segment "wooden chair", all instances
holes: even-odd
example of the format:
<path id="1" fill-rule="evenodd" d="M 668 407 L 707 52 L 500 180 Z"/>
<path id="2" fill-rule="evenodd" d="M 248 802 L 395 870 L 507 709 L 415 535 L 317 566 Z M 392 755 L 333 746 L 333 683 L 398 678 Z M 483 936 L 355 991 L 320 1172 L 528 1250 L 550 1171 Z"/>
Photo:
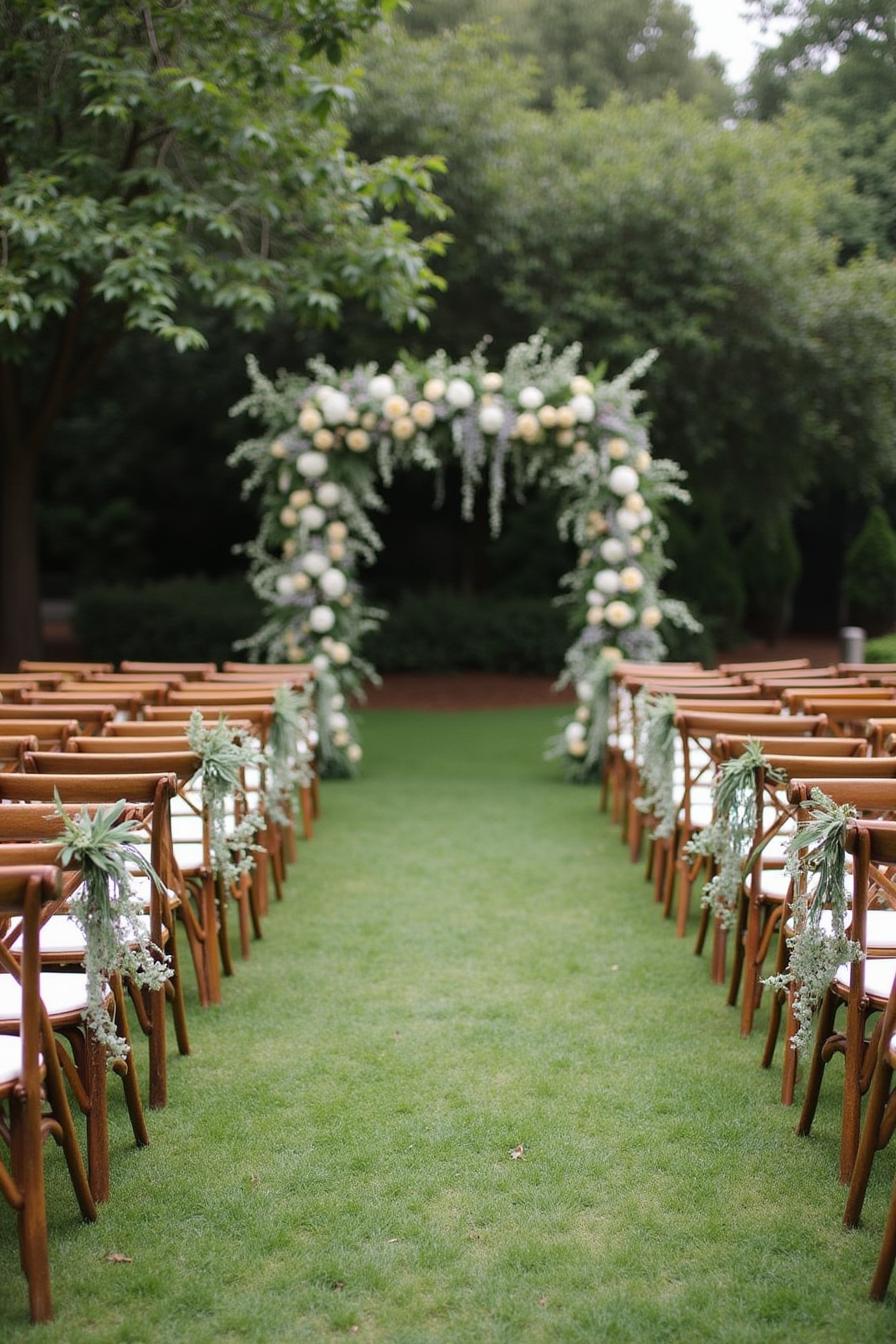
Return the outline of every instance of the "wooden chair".
<path id="1" fill-rule="evenodd" d="M 5 731 L 5 724 L 12 722 L 19 724 L 24 720 L 40 720 L 43 724 L 55 719 L 63 724 L 75 723 L 83 733 L 90 732 L 99 733 L 116 715 L 116 707 L 108 703 L 79 703 L 54 704 L 0 705 L 0 732 Z"/>
<path id="2" fill-rule="evenodd" d="M 38 750 L 38 740 L 32 736 L 13 736 L 1 735 L 0 740 L 0 773 L 22 770 L 22 755 L 27 751 Z"/>
<path id="3" fill-rule="evenodd" d="M 67 712 L 68 717 L 81 718 L 81 707 L 112 707 L 114 713 L 124 714 L 130 717 L 137 717 L 145 702 L 145 696 L 131 688 L 107 687 L 85 681 L 66 691 L 40 692 L 24 692 L 22 703 L 42 715 L 47 708 L 60 708 Z"/>
<path id="4" fill-rule="evenodd" d="M 724 675 L 737 676 L 772 674 L 779 672 L 787 674 L 807 668 L 811 665 L 809 658 L 794 658 L 796 659 L 747 662 L 730 662 L 719 665 L 718 671 Z"/>
<path id="5" fill-rule="evenodd" d="M 833 1054 L 842 1053 L 845 1060 L 839 1170 L 841 1182 L 850 1182 L 859 1142 L 861 1100 L 870 1083 L 876 1046 L 870 1050 L 865 1039 L 867 1021 L 873 1013 L 884 1012 L 896 977 L 896 913 L 891 906 L 885 913 L 884 932 L 869 938 L 869 911 L 872 877 L 875 887 L 896 905 L 896 888 L 884 867 L 872 868 L 870 828 L 861 821 L 847 827 L 846 847 L 853 860 L 853 894 L 848 933 L 863 951 L 863 958 L 839 970 L 819 1009 L 813 1052 L 797 1134 L 810 1134 L 826 1066 Z M 813 781 L 792 780 L 789 797 L 802 809 L 807 804 L 813 783 L 837 804 L 850 803 L 861 812 L 881 817 L 896 810 L 896 781 L 826 779 Z M 845 1031 L 835 1031 L 835 1016 L 842 1005 L 847 1009 Z M 877 852 L 889 853 L 889 847 L 882 841 Z"/>
<path id="6" fill-rule="evenodd" d="M 882 696 L 876 700 L 854 697 L 841 699 L 819 696 L 805 702 L 805 712 L 824 714 L 828 720 L 828 731 L 835 736 L 846 736 L 867 735 L 868 720 L 886 717 L 896 706 L 896 697 Z"/>
<path id="7" fill-rule="evenodd" d="M 200 681 L 217 669 L 213 662 L 180 662 L 124 660 L 120 664 L 120 673 L 127 674 L 146 675 L 150 676 L 172 674 L 182 676 L 185 681 Z"/>
<path id="8" fill-rule="evenodd" d="M 76 720 L 38 719 L 20 719 L 0 720 L 0 733 L 5 737 L 27 738 L 37 743 L 37 749 L 50 750 L 61 750 L 69 738 L 78 732 L 78 724 Z"/>
<path id="9" fill-rule="evenodd" d="M 0 1035 L 0 1105 L 9 1115 L 5 1126 L 12 1160 L 8 1168 L 0 1161 L 0 1192 L 17 1215 L 19 1258 L 28 1286 L 31 1320 L 36 1323 L 53 1320 L 49 1264 L 42 1145 L 51 1124 L 67 1158 L 83 1218 L 94 1221 L 96 1214 L 61 1077 L 52 1031 L 41 998 L 39 928 L 43 909 L 60 899 L 61 877 L 58 869 L 29 865 L 0 871 L 0 926 L 14 918 L 20 921 L 21 954 L 13 957 L 0 940 L 0 1003 L 19 1002 L 15 1016 L 4 1020 L 5 1035 Z M 43 1109 L 44 1091 L 50 1108 L 46 1124 Z"/>
<path id="10" fill-rule="evenodd" d="M 98 672 L 114 672 L 114 664 L 105 662 L 63 661 L 19 660 L 18 671 L 25 673 L 56 673 L 71 677 L 78 677 Z"/>

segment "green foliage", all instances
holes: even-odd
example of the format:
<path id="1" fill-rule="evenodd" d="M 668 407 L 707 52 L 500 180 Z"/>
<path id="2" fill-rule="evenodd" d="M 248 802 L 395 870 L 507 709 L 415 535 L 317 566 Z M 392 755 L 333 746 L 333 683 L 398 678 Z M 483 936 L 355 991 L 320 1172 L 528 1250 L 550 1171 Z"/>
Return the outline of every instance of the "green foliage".
<path id="1" fill-rule="evenodd" d="M 714 57 L 699 57 L 695 50 L 696 28 L 688 6 L 676 0 L 554 0 L 550 6 L 532 0 L 418 0 L 400 18 L 405 27 L 416 36 L 439 34 L 444 38 L 456 25 L 490 21 L 502 36 L 516 61 L 535 63 L 539 103 L 550 108 L 559 89 L 580 88 L 590 105 L 599 105 L 616 92 L 644 102 L 673 91 L 684 100 L 703 98 L 719 113 L 730 110 L 733 102 L 719 63 Z"/>
<path id="2" fill-rule="evenodd" d="M 635 701 L 638 726 L 637 760 L 642 794 L 635 802 L 639 810 L 653 818 L 653 835 L 657 838 L 666 838 L 672 835 L 677 819 L 678 805 L 674 781 L 675 747 L 678 735 L 675 725 L 676 705 L 675 697 L 668 695 L 652 695 L 642 690 Z"/>
<path id="3" fill-rule="evenodd" d="M 896 634 L 889 634 L 869 641 L 866 647 L 866 660 L 871 663 L 881 663 L 896 662 Z"/>
<path id="4" fill-rule="evenodd" d="M 742 635 L 746 604 L 745 580 L 740 557 L 716 502 L 704 500 L 685 514 L 681 509 L 672 515 L 670 531 L 670 556 L 675 566 L 669 577 L 670 591 L 691 601 L 707 625 L 712 643 L 724 648 L 731 648 Z"/>
<path id="5" fill-rule="evenodd" d="M 209 728 L 204 723 L 198 707 L 192 713 L 187 732 L 190 748 L 202 759 L 199 774 L 202 804 L 208 818 L 211 870 L 220 883 L 223 899 L 241 879 L 251 873 L 255 866 L 256 839 L 265 824 L 264 817 L 249 802 L 245 772 L 259 770 L 264 766 L 264 759 L 256 744 L 234 728 L 223 715 Z"/>
<path id="6" fill-rule="evenodd" d="M 118 662 L 124 659 L 154 659 L 162 648 L 171 659 L 184 661 L 209 660 L 219 662 L 234 656 L 234 643 L 250 635 L 261 619 L 261 605 L 244 579 L 210 580 L 198 575 L 136 586 L 125 583 L 103 584 L 83 589 L 76 596 L 74 626 L 79 648 L 85 657 Z"/>
<path id="7" fill-rule="evenodd" d="M 739 566 L 745 588 L 747 625 L 770 640 L 778 639 L 790 626 L 794 593 L 802 571 L 802 560 L 790 520 L 785 514 L 776 514 L 771 511 L 758 517 L 740 544 Z"/>
<path id="8" fill-rule="evenodd" d="M 864 526 L 847 551 L 844 578 L 844 592 L 850 620 L 864 626 L 873 634 L 880 634 L 891 629 L 896 618 L 896 534 L 884 509 L 878 505 L 871 510 Z"/>
<path id="9" fill-rule="evenodd" d="M 794 883 L 793 910 L 794 933 L 788 940 L 790 960 L 786 971 L 765 981 L 774 990 L 794 990 L 794 1015 L 799 1026 L 792 1040 L 796 1048 L 805 1049 L 811 1044 L 815 1013 L 839 967 L 862 958 L 860 945 L 846 938 L 845 927 L 848 904 L 846 891 L 845 836 L 847 825 L 857 814 L 850 805 L 837 805 L 816 787 L 812 792 L 807 818 L 789 840 L 787 851 L 787 870 Z M 831 925 L 828 930 L 821 921 L 825 910 L 831 913 Z"/>
<path id="10" fill-rule="evenodd" d="M 90 810 L 85 806 L 76 817 L 67 813 L 56 795 L 56 808 L 63 828 L 59 837 L 62 866 L 75 866 L 82 872 L 82 885 L 69 897 L 68 912 L 84 934 L 86 945 L 84 964 L 87 981 L 87 1007 L 84 1015 L 93 1036 L 107 1048 L 109 1063 L 126 1058 L 129 1046 L 119 1035 L 106 1005 L 109 978 L 115 973 L 148 990 L 159 990 L 172 975 L 166 954 L 151 942 L 144 917 L 144 901 L 134 892 L 129 870 L 135 868 L 161 889 L 161 880 L 139 846 L 146 837 L 137 821 L 122 818 L 126 805 L 125 800 Z"/>
<path id="11" fill-rule="evenodd" d="M 569 641 L 567 615 L 545 598 L 493 598 L 486 595 L 470 596 L 451 590 L 437 590 L 404 593 L 391 608 L 386 622 L 367 638 L 366 649 L 373 663 L 386 673 L 394 671 L 441 672 L 459 670 L 475 670 L 555 676 Z"/>

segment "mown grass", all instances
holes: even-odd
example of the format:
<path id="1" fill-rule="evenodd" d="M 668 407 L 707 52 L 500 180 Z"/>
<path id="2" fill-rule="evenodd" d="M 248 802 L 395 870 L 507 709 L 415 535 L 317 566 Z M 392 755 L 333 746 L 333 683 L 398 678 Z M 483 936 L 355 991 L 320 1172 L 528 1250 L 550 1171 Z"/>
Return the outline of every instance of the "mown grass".
<path id="1" fill-rule="evenodd" d="M 191 1015 L 195 1055 L 172 1063 L 170 1108 L 151 1117 L 152 1146 L 136 1153 L 114 1088 L 113 1196 L 95 1227 L 78 1224 L 58 1153 L 47 1153 L 56 1323 L 39 1337 L 74 1344 L 108 1341 L 327 1341 L 351 1337 L 391 1344 L 486 1344 L 525 1341 L 831 1341 L 887 1338 L 896 1326 L 894 1301 L 881 1308 L 865 1300 L 894 1166 L 892 1151 L 880 1158 L 861 1231 L 845 1234 L 838 1182 L 836 1087 L 827 1087 L 812 1140 L 798 1140 L 777 1100 L 778 1075 L 758 1069 L 759 1039 L 740 1041 L 734 1015 L 686 944 L 676 941 L 588 790 L 566 787 L 538 755 L 553 716 L 542 711 L 444 715 L 381 712 L 367 716 L 367 770 L 358 783 L 328 785 L 318 839 L 303 851 L 285 903 L 271 913 L 263 943 L 227 986 L 221 1010 Z M 30 1339 L 9 1218 L 0 1213 L 0 1339 Z M 109 1251 L 128 1255 L 132 1263 L 109 1263 Z"/>

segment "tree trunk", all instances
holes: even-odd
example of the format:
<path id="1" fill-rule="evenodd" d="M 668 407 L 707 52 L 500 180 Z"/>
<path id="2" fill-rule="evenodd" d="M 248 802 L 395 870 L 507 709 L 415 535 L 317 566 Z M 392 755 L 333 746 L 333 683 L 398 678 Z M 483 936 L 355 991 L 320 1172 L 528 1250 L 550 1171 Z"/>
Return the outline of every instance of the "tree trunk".
<path id="1" fill-rule="evenodd" d="M 40 598 L 37 535 L 36 496 L 37 448 L 25 434 L 9 428 L 0 437 L 0 489 L 2 496 L 0 507 L 0 644 L 0 662 L 13 669 L 20 658 L 39 656 L 41 648 L 39 605 Z"/>

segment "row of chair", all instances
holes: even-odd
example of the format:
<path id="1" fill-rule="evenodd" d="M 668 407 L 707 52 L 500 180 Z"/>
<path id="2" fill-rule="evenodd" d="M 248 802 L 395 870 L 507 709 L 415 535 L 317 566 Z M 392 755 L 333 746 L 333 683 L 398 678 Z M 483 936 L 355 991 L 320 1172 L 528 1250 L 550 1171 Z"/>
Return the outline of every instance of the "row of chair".
<path id="1" fill-rule="evenodd" d="M 896 1129 L 896 829 L 896 679 L 896 665 L 846 664 L 817 667 L 797 658 L 783 662 L 728 664 L 709 670 L 694 664 L 617 664 L 612 676 L 609 744 L 605 759 L 603 798 L 636 862 L 648 837 L 647 876 L 658 904 L 683 938 L 690 926 L 692 894 L 718 875 L 712 859 L 700 846 L 699 837 L 716 817 L 716 791 L 723 768 L 756 744 L 762 764 L 744 763 L 751 772 L 756 828 L 744 853 L 735 906 L 723 912 L 701 904 L 694 951 L 702 955 L 709 940 L 711 979 L 728 984 L 727 1003 L 738 1006 L 741 1035 L 750 1036 L 770 972 L 787 988 L 771 988 L 763 1067 L 771 1067 L 783 1027 L 782 1102 L 794 1102 L 798 1068 L 799 986 L 788 979 L 791 953 L 801 932 L 794 884 L 809 879 L 784 865 L 792 840 L 812 814 L 817 789 L 834 805 L 850 807 L 852 819 L 843 832 L 848 889 L 848 935 L 862 956 L 836 970 L 815 1015 L 814 1043 L 796 1132 L 810 1133 L 828 1061 L 839 1052 L 845 1057 L 839 1164 L 839 1179 L 850 1186 L 844 1221 L 853 1227 L 859 1219 L 873 1157 Z M 671 816 L 663 818 L 648 809 L 642 775 L 648 724 L 660 714 L 675 727 L 669 760 Z M 896 1189 L 871 1290 L 875 1298 L 884 1296 L 896 1257 Z M 832 911 L 824 911 L 821 925 L 832 928 Z"/>
<path id="2" fill-rule="evenodd" d="M 135 1143 L 143 1146 L 149 1139 L 128 1015 L 148 1039 L 148 1092 L 150 1109 L 168 1101 L 167 1018 L 169 1011 L 179 1053 L 191 1052 L 178 937 L 185 937 L 201 1007 L 221 1002 L 223 977 L 234 973 L 227 913 L 236 907 L 240 953 L 248 957 L 253 937 L 260 938 L 272 888 L 281 899 L 287 867 L 297 857 L 296 824 L 310 840 L 319 807 L 311 717 L 294 749 L 296 792 L 267 808 L 270 770 L 264 755 L 283 685 L 305 697 L 314 677 L 308 667 L 158 663 L 110 665 L 93 663 L 22 663 L 17 673 L 0 676 L 0 1138 L 8 1142 L 9 1162 L 0 1164 L 0 1192 L 18 1215 L 21 1266 L 27 1279 L 32 1320 L 52 1318 L 43 1173 L 42 1141 L 51 1135 L 62 1147 L 82 1216 L 94 1220 L 111 1187 L 107 1110 L 107 1050 L 85 1022 L 88 992 L 84 932 L 67 910 L 84 877 L 75 865 L 63 863 L 59 806 L 71 817 L 119 803 L 160 883 L 136 872 L 129 881 L 143 903 L 146 936 L 171 970 L 167 985 L 148 990 L 114 973 L 103 991 L 106 1007 L 126 1048 L 112 1070 L 120 1075 Z M 212 820 L 201 787 L 202 759 L 188 737 L 192 722 L 212 729 L 224 717 L 235 739 L 252 745 L 254 751 L 226 805 L 225 824 L 233 836 L 246 810 L 262 808 L 255 868 L 228 883 L 214 867 Z M 80 1111 L 86 1120 L 86 1163 L 72 1113 Z"/>

